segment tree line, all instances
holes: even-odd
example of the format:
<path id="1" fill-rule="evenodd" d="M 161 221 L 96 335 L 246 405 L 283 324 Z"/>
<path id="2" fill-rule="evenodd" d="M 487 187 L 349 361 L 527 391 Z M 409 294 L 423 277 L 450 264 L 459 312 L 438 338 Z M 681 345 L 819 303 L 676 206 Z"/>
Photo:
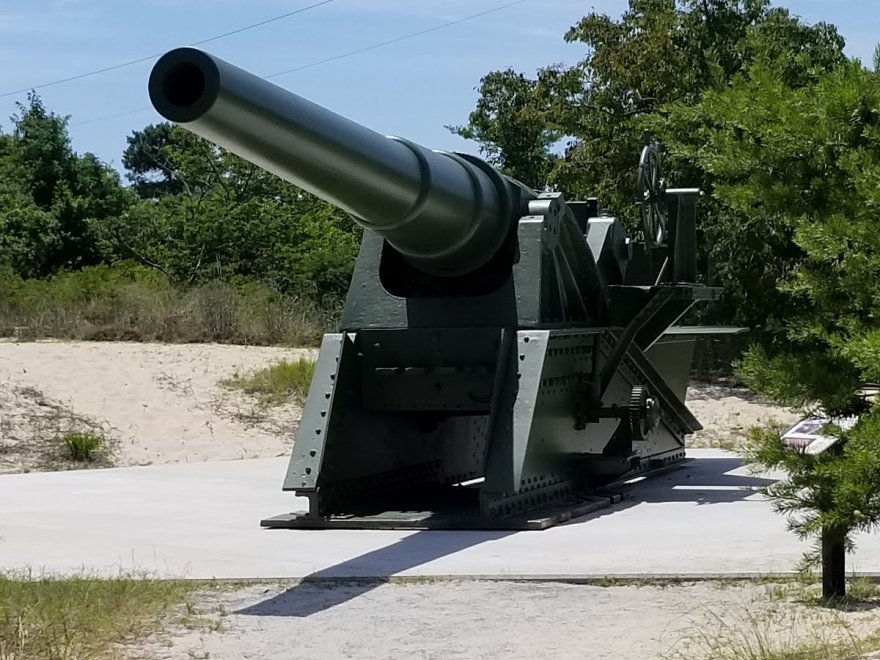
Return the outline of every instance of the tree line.
<path id="1" fill-rule="evenodd" d="M 0 134 L 0 269 L 21 278 L 48 278 L 67 271 L 131 261 L 161 273 L 173 284 L 187 286 L 218 280 L 257 280 L 279 291 L 316 301 L 340 299 L 344 294 L 359 241 L 358 230 L 345 213 L 174 125 L 162 123 L 131 133 L 122 160 L 129 185 L 124 185 L 118 172 L 90 154 L 79 155 L 72 149 L 67 118 L 49 111 L 33 92 L 12 118 L 11 131 Z"/>

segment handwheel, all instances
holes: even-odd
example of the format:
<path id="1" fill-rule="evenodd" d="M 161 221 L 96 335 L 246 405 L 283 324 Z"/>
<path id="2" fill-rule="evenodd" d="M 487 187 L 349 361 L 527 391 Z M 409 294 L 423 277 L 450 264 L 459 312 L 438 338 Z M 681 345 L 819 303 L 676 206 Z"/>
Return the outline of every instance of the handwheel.
<path id="1" fill-rule="evenodd" d="M 666 183 L 663 177 L 661 155 L 659 145 L 655 144 L 649 144 L 644 147 L 641 154 L 638 173 L 637 200 L 644 233 L 644 239 L 647 247 L 656 247 L 664 244 L 667 234 L 667 217 L 664 202 Z"/>

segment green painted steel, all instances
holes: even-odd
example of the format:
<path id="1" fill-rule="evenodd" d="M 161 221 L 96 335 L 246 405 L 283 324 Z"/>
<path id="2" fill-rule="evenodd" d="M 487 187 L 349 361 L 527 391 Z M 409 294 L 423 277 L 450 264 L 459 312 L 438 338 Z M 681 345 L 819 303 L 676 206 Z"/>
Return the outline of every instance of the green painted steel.
<path id="1" fill-rule="evenodd" d="M 460 275 L 484 265 L 500 247 L 512 229 L 510 208 L 527 192 L 524 187 L 490 169 L 457 155 L 427 149 L 405 139 L 383 136 L 207 53 L 193 48 L 179 48 L 164 55 L 156 64 L 149 80 L 149 94 L 154 107 L 162 116 L 348 211 L 361 225 L 382 235 L 414 264 L 435 275 Z"/>
<path id="2" fill-rule="evenodd" d="M 644 230 L 641 240 L 629 236 L 620 220 L 602 211 L 598 200 L 568 202 L 561 193 L 530 191 L 473 156 L 432 151 L 401 138 L 385 137 L 202 51 L 184 47 L 163 55 L 152 71 L 149 90 L 154 105 L 164 117 L 348 211 L 366 228 L 337 333 L 325 336 L 282 488 L 308 498 L 309 510 L 263 520 L 265 527 L 388 527 L 540 529 L 595 509 L 598 489 L 631 476 L 656 472 L 685 460 L 685 437 L 702 427 L 684 403 L 695 338 L 719 329 L 674 326 L 697 303 L 715 299 L 720 290 L 700 284 L 696 266 L 697 189 L 665 188 L 660 145 L 648 145 L 642 153 L 636 196 Z"/>

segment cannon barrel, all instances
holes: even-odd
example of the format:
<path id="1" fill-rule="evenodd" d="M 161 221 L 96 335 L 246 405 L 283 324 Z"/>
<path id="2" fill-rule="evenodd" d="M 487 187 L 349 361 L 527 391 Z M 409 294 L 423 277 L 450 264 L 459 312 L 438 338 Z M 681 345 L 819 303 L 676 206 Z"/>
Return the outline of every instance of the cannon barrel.
<path id="1" fill-rule="evenodd" d="M 149 79 L 150 100 L 161 116 L 346 211 L 364 228 L 379 234 L 417 268 L 433 276 L 456 276 L 470 272 L 489 262 L 511 233 L 523 195 L 530 198 L 529 191 L 477 158 L 425 148 L 402 138 L 382 135 L 201 50 L 186 47 L 169 51 L 156 62 Z"/>

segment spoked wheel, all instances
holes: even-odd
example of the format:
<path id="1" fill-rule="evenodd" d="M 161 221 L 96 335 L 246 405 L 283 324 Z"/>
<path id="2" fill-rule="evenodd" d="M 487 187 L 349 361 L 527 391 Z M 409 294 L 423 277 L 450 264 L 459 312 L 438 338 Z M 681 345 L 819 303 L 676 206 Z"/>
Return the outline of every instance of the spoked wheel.
<path id="1" fill-rule="evenodd" d="M 664 244 L 667 234 L 667 215 L 663 204 L 666 186 L 662 171 L 662 163 L 659 145 L 651 144 L 644 147 L 640 158 L 638 175 L 637 198 L 646 247 L 657 247 Z"/>

